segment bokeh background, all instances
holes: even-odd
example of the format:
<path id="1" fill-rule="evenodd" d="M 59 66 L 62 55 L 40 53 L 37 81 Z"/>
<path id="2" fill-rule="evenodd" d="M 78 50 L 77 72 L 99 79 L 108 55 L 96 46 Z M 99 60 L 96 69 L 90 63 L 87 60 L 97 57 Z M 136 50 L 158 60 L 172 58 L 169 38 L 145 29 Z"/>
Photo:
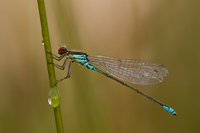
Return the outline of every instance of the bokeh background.
<path id="1" fill-rule="evenodd" d="M 167 0 L 125 0 L 121 1 L 111 0 L 87 0 L 83 1 L 77 0 L 51 0 L 45 1 L 52 47 L 55 54 L 60 45 L 66 45 L 68 49 L 84 51 L 89 54 L 96 54 L 109 56 L 124 59 L 131 59 L 146 60 L 161 63 L 168 67 L 170 73 L 161 84 L 149 86 L 133 86 L 152 96 L 175 109 L 178 115 L 177 117 L 171 115 L 156 104 L 126 87 L 98 73 L 77 64 L 73 63 L 72 66 L 71 78 L 58 84 L 61 97 L 61 106 L 64 128 L 65 132 L 72 133 L 167 133 L 196 133 L 200 132 L 199 122 L 200 120 L 200 101 L 199 97 L 200 91 L 200 68 L 200 4 L 199 0 L 175 0 L 171 1 Z M 48 104 L 47 99 L 50 88 L 48 78 L 44 49 L 42 43 L 41 28 L 37 4 L 37 0 L 27 1 L 28 0 L 14 1 L 9 0 L 1 2 L 0 7 L 0 58 L 1 62 L 0 69 L 0 133 L 38 133 L 43 132 L 56 133 L 53 109 Z M 63 71 L 56 69 L 57 80 L 67 75 L 67 70 Z"/>

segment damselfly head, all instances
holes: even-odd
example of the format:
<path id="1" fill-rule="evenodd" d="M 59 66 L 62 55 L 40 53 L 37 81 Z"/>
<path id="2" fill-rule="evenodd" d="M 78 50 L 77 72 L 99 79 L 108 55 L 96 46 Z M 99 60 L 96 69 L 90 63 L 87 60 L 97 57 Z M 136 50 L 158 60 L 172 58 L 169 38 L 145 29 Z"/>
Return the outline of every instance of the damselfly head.
<path id="1" fill-rule="evenodd" d="M 62 55 L 63 54 L 67 52 L 67 48 L 65 47 L 60 47 L 58 50 L 58 54 Z"/>

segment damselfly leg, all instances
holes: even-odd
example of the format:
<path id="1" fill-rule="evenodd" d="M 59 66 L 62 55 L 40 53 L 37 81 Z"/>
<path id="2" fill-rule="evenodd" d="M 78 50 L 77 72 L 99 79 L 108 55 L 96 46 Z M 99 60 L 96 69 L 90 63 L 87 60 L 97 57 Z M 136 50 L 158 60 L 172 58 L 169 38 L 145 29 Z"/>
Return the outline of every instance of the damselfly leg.
<path id="1" fill-rule="evenodd" d="M 60 56 L 56 56 L 55 54 L 48 52 L 46 52 L 52 55 L 54 59 L 57 59 L 55 60 L 59 61 L 65 56 L 67 55 L 64 54 Z"/>
<path id="2" fill-rule="evenodd" d="M 57 80 L 56 79 L 56 84 L 55 85 L 59 83 L 60 82 L 65 79 L 70 78 L 71 70 L 71 62 L 73 61 L 69 61 L 68 72 L 67 71 L 67 76 L 61 79 Z M 54 63 L 48 63 L 51 64 L 58 68 L 59 69 L 64 70 L 66 65 L 67 59 L 69 59 L 69 57 L 66 57 L 62 66 L 59 65 Z M 55 59 L 58 61 L 59 61 L 65 56 L 67 55 L 65 55 L 57 56 L 52 53 L 50 53 L 53 57 Z"/>
<path id="3" fill-rule="evenodd" d="M 53 63 L 49 63 L 52 64 L 56 67 L 62 70 L 66 69 L 65 68 L 68 57 L 64 60 L 64 62 L 62 66 L 61 66 L 57 64 Z M 54 57 L 54 59 L 55 59 L 55 58 Z"/>
<path id="4" fill-rule="evenodd" d="M 69 63 L 68 69 L 67 76 L 61 79 L 57 80 L 57 83 L 55 84 L 57 84 L 63 80 L 69 78 L 70 78 L 71 72 L 71 60 Z M 65 69 L 60 69 L 63 70 Z"/>

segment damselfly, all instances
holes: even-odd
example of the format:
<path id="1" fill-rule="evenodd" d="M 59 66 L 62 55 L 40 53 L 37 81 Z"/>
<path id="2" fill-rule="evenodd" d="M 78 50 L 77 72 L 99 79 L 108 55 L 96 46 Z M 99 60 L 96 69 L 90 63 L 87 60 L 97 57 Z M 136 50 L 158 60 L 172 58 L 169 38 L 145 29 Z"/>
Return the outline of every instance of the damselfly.
<path id="1" fill-rule="evenodd" d="M 152 97 L 124 82 L 128 82 L 133 84 L 144 85 L 149 85 L 158 83 L 162 82 L 163 78 L 164 77 L 168 75 L 168 70 L 164 65 L 147 61 L 131 60 L 125 60 L 114 58 L 98 55 L 87 55 L 86 53 L 82 52 L 74 51 L 70 51 L 65 47 L 60 47 L 58 50 L 58 54 L 61 56 L 57 56 L 51 53 L 49 54 L 52 54 L 53 58 L 59 61 L 63 58 L 66 57 L 62 66 L 52 63 L 54 66 L 62 70 L 64 70 L 66 65 L 67 60 L 69 59 L 69 64 L 68 69 L 67 76 L 59 80 L 57 80 L 57 83 L 61 81 L 70 77 L 71 64 L 72 62 L 76 62 L 87 67 L 89 69 L 94 70 L 128 87 L 132 89 L 138 93 L 144 96 L 158 104 L 170 113 L 176 116 L 176 112 L 170 107 L 164 104 Z"/>

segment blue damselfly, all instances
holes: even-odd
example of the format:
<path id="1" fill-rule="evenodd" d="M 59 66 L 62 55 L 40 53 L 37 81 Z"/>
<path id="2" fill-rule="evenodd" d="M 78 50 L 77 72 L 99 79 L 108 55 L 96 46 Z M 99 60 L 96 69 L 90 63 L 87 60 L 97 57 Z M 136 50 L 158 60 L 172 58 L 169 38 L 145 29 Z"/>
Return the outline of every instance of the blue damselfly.
<path id="1" fill-rule="evenodd" d="M 162 82 L 163 78 L 169 74 L 168 70 L 164 65 L 157 63 L 146 61 L 134 60 L 130 60 L 120 59 L 109 57 L 98 55 L 88 55 L 84 52 L 72 51 L 66 49 L 68 48 L 64 47 L 60 47 L 58 50 L 58 54 L 61 56 L 57 56 L 51 53 L 49 54 L 52 54 L 53 58 L 59 61 L 63 58 L 66 57 L 62 66 L 52 63 L 54 66 L 62 70 L 64 70 L 66 65 L 67 60 L 69 59 L 69 64 L 68 69 L 67 76 L 59 80 L 57 80 L 57 83 L 61 81 L 70 77 L 70 73 L 71 65 L 72 62 L 76 62 L 87 67 L 89 69 L 94 70 L 128 87 L 132 89 L 138 93 L 144 96 L 158 104 L 170 113 L 176 116 L 176 112 L 170 107 L 164 104 L 152 97 L 124 82 L 128 82 L 133 84 L 142 85 L 149 85 L 158 83 Z"/>

